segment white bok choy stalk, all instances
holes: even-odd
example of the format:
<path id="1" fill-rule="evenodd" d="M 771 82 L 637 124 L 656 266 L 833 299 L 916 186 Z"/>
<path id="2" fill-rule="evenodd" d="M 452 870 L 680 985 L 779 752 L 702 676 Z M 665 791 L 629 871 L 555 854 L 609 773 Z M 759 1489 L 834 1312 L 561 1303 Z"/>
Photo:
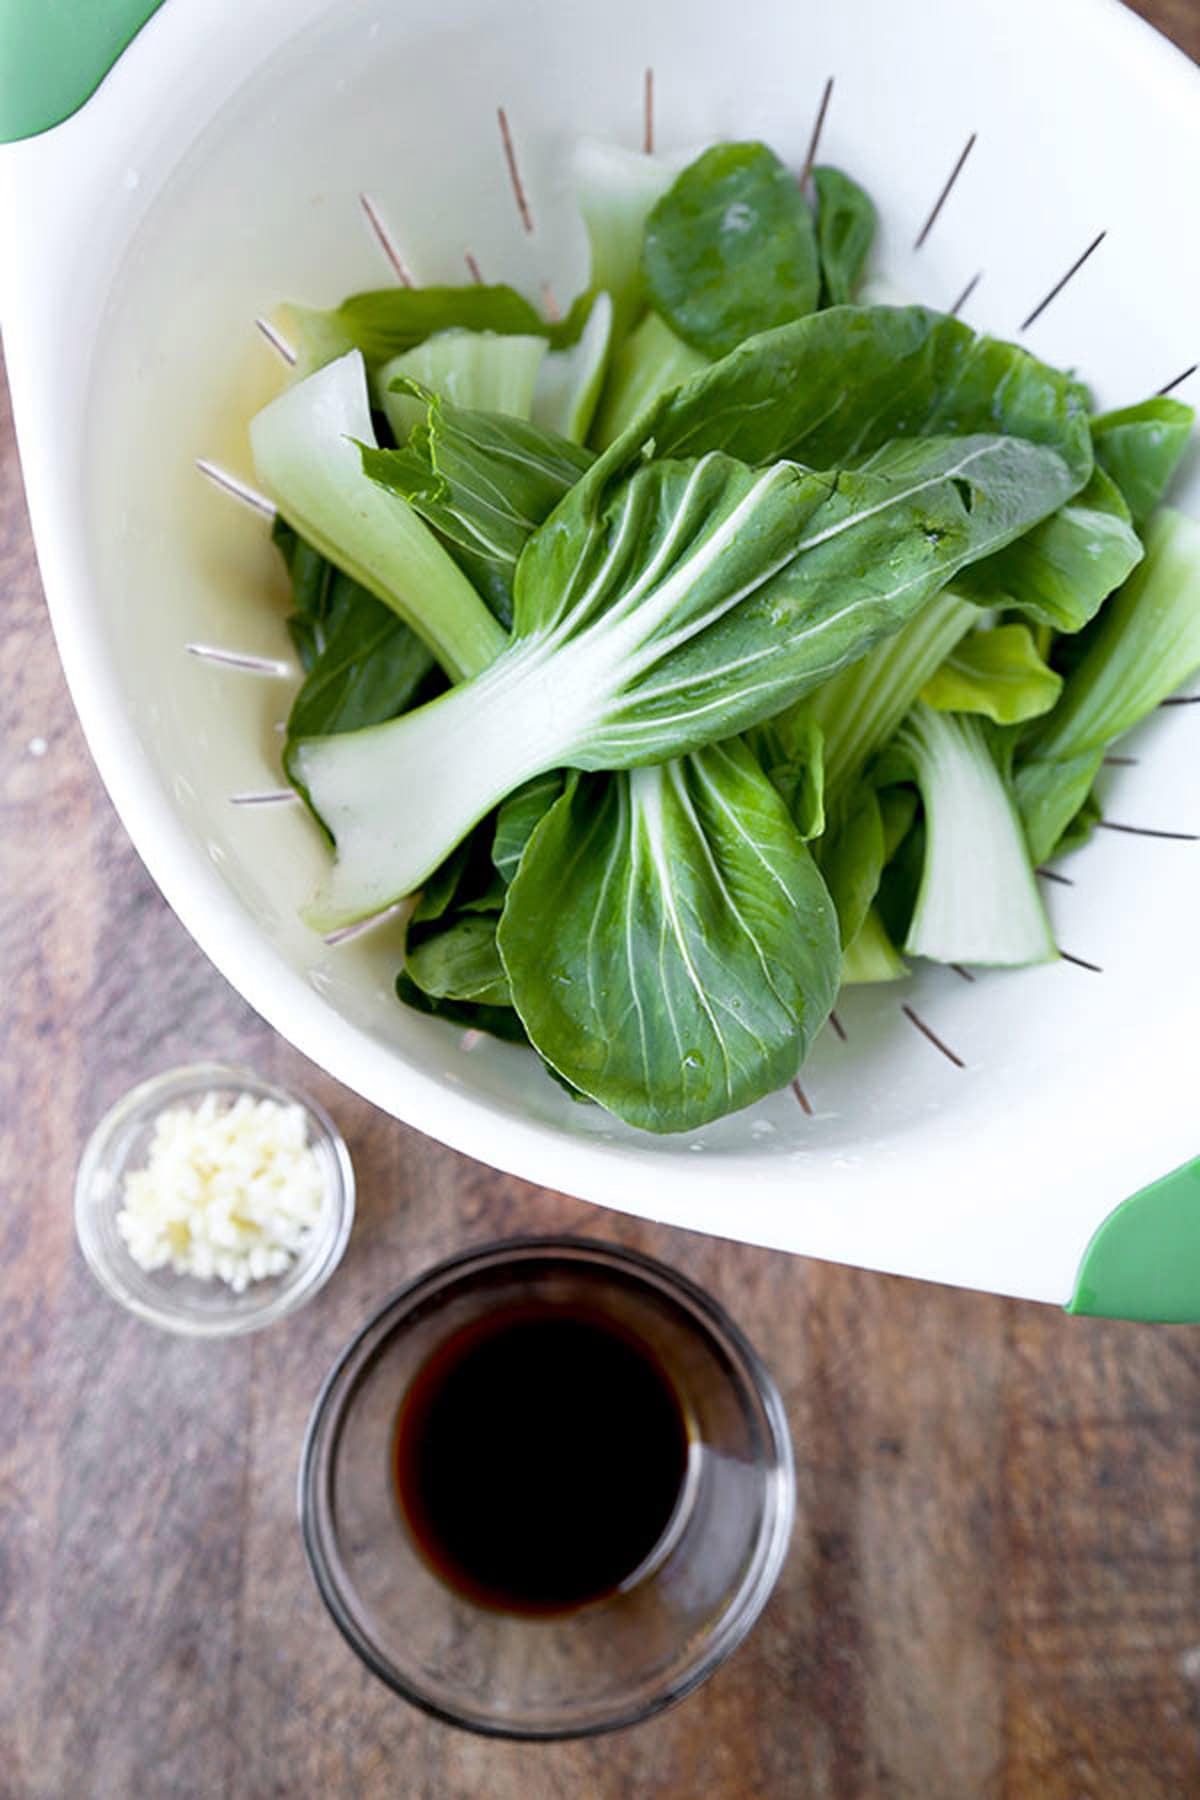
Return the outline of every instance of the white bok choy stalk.
<path id="1" fill-rule="evenodd" d="M 909 953 L 948 963 L 1013 966 L 1052 960 L 1058 954 L 1031 863 L 1018 811 L 990 746 L 985 725 L 977 716 L 938 712 L 922 703 L 914 707 L 885 756 L 888 776 L 908 770 L 921 792 L 925 821 L 925 852 L 920 884 L 904 949 Z"/>
<path id="2" fill-rule="evenodd" d="M 552 350 L 544 358 L 537 377 L 530 416 L 536 424 L 580 445 L 587 438 L 604 384 L 614 326 L 614 306 L 608 293 L 602 290 L 593 296 L 583 327 L 575 343 Z M 470 404 L 481 408 L 481 402 L 476 399 Z"/>
<path id="3" fill-rule="evenodd" d="M 250 437 L 256 470 L 284 517 L 313 546 L 390 607 L 423 638 L 451 676 L 459 679 L 487 668 L 505 646 L 506 636 L 460 569 L 408 503 L 383 490 L 363 473 L 359 444 L 375 445 L 363 357 L 353 350 L 281 394 L 251 420 Z"/>

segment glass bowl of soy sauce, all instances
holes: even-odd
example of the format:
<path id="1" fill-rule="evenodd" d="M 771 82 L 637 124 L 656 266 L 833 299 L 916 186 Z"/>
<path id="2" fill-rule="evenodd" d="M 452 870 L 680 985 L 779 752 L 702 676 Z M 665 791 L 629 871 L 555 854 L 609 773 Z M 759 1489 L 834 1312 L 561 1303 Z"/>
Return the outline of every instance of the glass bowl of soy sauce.
<path id="1" fill-rule="evenodd" d="M 400 1695 L 447 1722 L 493 1736 L 555 1740 L 614 1730 L 641 1721 L 693 1691 L 740 1645 L 766 1603 L 786 1555 L 796 1505 L 794 1467 L 784 1408 L 772 1378 L 740 1330 L 709 1295 L 668 1267 L 627 1249 L 590 1240 L 525 1238 L 473 1249 L 432 1269 L 388 1300 L 343 1352 L 317 1398 L 301 1460 L 299 1503 L 306 1552 L 321 1595 L 344 1637 L 371 1669 Z"/>

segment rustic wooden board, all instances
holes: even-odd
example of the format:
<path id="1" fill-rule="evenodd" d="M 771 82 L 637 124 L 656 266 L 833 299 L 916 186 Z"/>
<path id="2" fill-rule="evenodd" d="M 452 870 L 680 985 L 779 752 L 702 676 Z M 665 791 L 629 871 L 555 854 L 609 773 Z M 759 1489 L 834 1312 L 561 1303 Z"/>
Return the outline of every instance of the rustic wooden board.
<path id="1" fill-rule="evenodd" d="M 1200 1337 L 1194 1332 L 1077 1321 L 1044 1309 L 810 1263 L 635 1223 L 495 1174 L 393 1123 L 312 1069 L 257 1020 L 192 946 L 147 879 L 97 783 L 65 692 L 43 608 L 7 414 L 0 420 L 0 941 L 5 992 L 0 1080 L 0 1795 L 27 1800 L 304 1796 L 428 1800 L 659 1796 L 664 1800 L 986 1800 L 1175 1800 L 1200 1791 Z M 489 1744 L 424 1720 L 363 1672 L 325 1617 L 303 1564 L 292 1499 L 301 1432 L 319 1380 L 342 1342 L 384 1293 L 446 1252 L 505 1233 L 562 1228 L 607 1236 L 663 1257 L 715 1291 L 752 1335 L 783 1384 L 798 1453 L 800 1506 L 791 1558 L 763 1622 L 734 1662 L 674 1713 L 612 1740 L 547 1748 Z M 251 1341 L 202 1348 L 165 1339 L 125 1317 L 92 1284 L 73 1242 L 69 1198 L 80 1143 L 105 1106 L 138 1077 L 206 1052 L 298 1080 L 328 1103 L 349 1139 L 362 1186 L 358 1224 L 344 1266 L 328 1290 L 291 1324 Z M 1160 0 L 1145 9 L 1200 54 L 1197 0 Z"/>

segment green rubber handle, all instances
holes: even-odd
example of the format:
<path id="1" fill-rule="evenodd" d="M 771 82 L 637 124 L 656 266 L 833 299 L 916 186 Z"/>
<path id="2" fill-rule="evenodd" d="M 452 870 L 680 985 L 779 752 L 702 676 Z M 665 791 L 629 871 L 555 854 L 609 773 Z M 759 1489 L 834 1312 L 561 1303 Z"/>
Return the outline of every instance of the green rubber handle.
<path id="1" fill-rule="evenodd" d="M 42 133 L 75 113 L 88 99 L 162 0 L 0 0 L 0 143 L 12 142 Z"/>
<path id="2" fill-rule="evenodd" d="M 1115 1209 L 1101 1224 L 1085 1251 L 1068 1311 L 1076 1314 L 1159 1323 L 1200 1323 L 1200 1161 L 1199 1157 L 1140 1191 Z"/>

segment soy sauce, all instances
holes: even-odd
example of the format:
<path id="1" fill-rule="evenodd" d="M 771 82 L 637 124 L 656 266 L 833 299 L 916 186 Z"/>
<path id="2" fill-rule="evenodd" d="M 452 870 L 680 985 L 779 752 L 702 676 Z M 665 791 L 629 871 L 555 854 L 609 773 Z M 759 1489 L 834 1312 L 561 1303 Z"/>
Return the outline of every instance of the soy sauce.
<path id="1" fill-rule="evenodd" d="M 660 1543 L 682 1491 L 688 1456 L 688 1429 L 676 1389 L 646 1344 L 600 1313 L 588 1314 L 535 1304 L 500 1309 L 449 1338 L 420 1369 L 400 1408 L 395 1439 L 395 1476 L 402 1511 L 424 1559 L 446 1583 L 476 1603 L 519 1614 L 554 1614 L 573 1610 L 618 1589 Z"/>

